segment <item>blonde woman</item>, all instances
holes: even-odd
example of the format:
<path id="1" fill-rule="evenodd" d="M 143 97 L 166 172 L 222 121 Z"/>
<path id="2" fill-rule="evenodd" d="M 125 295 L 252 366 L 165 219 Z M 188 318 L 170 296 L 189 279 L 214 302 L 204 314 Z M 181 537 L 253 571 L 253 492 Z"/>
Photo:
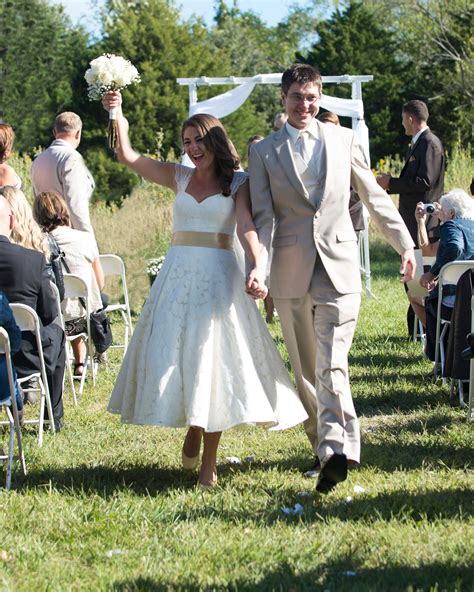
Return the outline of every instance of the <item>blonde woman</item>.
<path id="1" fill-rule="evenodd" d="M 49 277 L 57 286 L 62 299 L 64 292 L 63 279 L 60 265 L 56 265 L 56 261 L 60 253 L 59 248 L 54 238 L 45 233 L 33 217 L 33 211 L 24 194 L 21 190 L 11 186 L 0 187 L 0 194 L 4 196 L 10 206 L 14 219 L 13 229 L 10 238 L 11 241 L 23 247 L 39 251 L 45 255 Z"/>

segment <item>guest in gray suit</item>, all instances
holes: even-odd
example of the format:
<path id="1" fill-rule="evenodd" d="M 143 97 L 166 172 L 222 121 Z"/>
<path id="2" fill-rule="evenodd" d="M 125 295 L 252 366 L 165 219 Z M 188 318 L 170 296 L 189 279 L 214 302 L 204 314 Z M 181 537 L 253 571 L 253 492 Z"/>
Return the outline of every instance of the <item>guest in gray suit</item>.
<path id="1" fill-rule="evenodd" d="M 54 191 L 60 194 L 66 202 L 69 211 L 71 224 L 74 229 L 94 234 L 90 219 L 89 204 L 95 186 L 93 178 L 77 149 L 81 141 L 82 123 L 81 118 L 73 112 L 63 112 L 56 117 L 53 130 L 55 139 L 50 146 L 35 159 L 32 166 L 32 177 L 33 189 L 35 197 L 40 193 Z"/>

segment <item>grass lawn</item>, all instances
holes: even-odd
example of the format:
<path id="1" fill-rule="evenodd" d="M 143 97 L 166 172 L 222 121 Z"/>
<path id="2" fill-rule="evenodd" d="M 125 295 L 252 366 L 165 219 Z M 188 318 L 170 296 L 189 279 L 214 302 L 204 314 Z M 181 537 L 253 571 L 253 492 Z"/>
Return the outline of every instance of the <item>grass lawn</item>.
<path id="1" fill-rule="evenodd" d="M 12 492 L 0 491 L 2 541 L 0 545 L 1 589 L 19 591 L 62 590 L 225 590 L 432 591 L 467 591 L 473 589 L 474 528 L 473 521 L 472 425 L 466 422 L 466 412 L 448 406 L 448 387 L 430 382 L 431 364 L 423 358 L 420 346 L 405 339 L 406 297 L 397 280 L 398 259 L 388 248 L 378 242 L 372 246 L 373 290 L 377 298 L 364 301 L 350 359 L 353 392 L 362 427 L 362 466 L 325 498 L 315 493 L 313 480 L 305 479 L 300 472 L 310 464 L 310 448 L 301 426 L 280 434 L 245 428 L 224 433 L 220 449 L 219 488 L 204 495 L 194 487 L 197 475 L 180 469 L 180 453 L 184 431 L 121 425 L 118 418 L 104 411 L 120 362 L 116 351 L 106 369 L 100 372 L 96 389 L 88 385 L 77 409 L 66 392 L 66 429 L 54 437 L 46 433 L 43 448 L 37 449 L 33 430 L 24 436 L 29 474 L 24 481 L 16 470 Z M 281 510 L 299 503 L 303 509 L 302 515 L 286 516 Z M 271 330 L 284 354 L 277 322 Z M 230 465 L 226 459 L 234 455 L 243 460 L 240 465 Z M 364 491 L 354 492 L 356 484 Z"/>

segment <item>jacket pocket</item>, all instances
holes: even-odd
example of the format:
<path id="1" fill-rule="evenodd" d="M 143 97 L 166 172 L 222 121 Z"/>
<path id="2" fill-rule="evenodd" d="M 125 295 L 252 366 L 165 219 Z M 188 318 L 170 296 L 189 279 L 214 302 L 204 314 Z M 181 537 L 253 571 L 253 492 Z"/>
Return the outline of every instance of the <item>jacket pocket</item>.
<path id="1" fill-rule="evenodd" d="M 296 244 L 297 240 L 297 235 L 289 235 L 285 236 L 282 236 L 274 237 L 272 244 L 273 248 L 277 247 L 290 246 Z"/>

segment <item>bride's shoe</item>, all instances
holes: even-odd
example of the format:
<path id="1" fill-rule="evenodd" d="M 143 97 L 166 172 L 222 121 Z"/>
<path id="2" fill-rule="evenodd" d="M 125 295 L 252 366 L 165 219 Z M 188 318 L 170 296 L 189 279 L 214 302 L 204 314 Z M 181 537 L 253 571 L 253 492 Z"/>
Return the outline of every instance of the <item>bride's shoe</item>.
<path id="1" fill-rule="evenodd" d="M 203 483 L 198 480 L 197 485 L 198 488 L 204 491 L 207 491 L 212 489 L 216 486 L 218 481 L 216 472 L 215 474 L 214 472 L 212 479 L 209 483 Z"/>
<path id="2" fill-rule="evenodd" d="M 185 470 L 195 470 L 197 467 L 199 463 L 200 459 L 200 455 L 198 452 L 198 455 L 194 457 L 188 457 L 182 450 L 182 465 Z"/>

